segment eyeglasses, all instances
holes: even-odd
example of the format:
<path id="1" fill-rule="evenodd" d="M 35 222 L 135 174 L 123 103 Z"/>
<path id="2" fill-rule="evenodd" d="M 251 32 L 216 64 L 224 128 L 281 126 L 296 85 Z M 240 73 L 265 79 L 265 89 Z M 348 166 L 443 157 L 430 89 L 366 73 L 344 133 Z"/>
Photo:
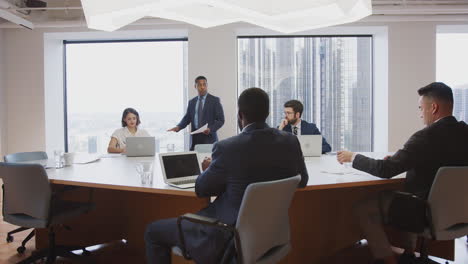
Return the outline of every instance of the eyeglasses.
<path id="1" fill-rule="evenodd" d="M 285 115 L 294 115 L 294 112 L 284 112 Z"/>

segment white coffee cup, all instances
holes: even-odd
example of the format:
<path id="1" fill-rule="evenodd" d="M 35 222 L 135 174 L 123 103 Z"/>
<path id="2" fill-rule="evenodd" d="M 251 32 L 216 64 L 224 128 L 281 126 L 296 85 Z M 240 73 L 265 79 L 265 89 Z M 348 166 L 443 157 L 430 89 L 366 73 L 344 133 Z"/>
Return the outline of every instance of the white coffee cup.
<path id="1" fill-rule="evenodd" d="M 64 160 L 64 166 L 70 166 L 72 165 L 74 161 L 75 153 L 65 153 L 63 154 Z"/>

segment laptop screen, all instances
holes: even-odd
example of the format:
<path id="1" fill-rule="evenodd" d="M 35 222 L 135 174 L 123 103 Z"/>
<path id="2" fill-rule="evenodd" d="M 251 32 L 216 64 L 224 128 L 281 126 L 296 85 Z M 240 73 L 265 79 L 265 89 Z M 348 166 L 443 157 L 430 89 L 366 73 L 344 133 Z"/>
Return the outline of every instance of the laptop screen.
<path id="1" fill-rule="evenodd" d="M 198 154 L 194 153 L 175 155 L 162 156 L 162 161 L 164 164 L 165 173 L 167 179 L 172 179 L 182 177 L 192 176 L 196 175 L 200 175 L 200 168 L 198 162 L 197 155 Z"/>

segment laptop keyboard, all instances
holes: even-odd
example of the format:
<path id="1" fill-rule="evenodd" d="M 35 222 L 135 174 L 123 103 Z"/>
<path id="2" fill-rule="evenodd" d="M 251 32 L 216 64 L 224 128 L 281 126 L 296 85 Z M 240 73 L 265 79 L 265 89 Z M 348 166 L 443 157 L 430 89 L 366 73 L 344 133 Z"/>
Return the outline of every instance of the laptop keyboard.
<path id="1" fill-rule="evenodd" d="M 175 182 L 171 182 L 176 185 L 191 184 L 196 182 L 196 179 L 189 179 L 187 180 L 179 181 Z"/>

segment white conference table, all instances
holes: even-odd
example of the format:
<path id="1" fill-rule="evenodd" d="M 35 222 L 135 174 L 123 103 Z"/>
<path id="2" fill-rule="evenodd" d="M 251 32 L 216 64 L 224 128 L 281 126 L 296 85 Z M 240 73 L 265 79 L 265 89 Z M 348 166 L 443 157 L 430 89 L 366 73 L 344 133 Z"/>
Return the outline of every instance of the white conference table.
<path id="1" fill-rule="evenodd" d="M 194 191 L 193 188 L 187 189 L 181 189 L 170 186 L 164 183 L 160 165 L 158 157 L 127 157 L 123 155 L 100 158 L 96 161 L 84 164 L 76 164 L 59 169 L 52 168 L 48 168 L 47 171 L 50 181 L 55 184 L 59 184 L 122 190 L 158 193 L 174 193 L 191 196 Z M 306 166 L 309 174 L 308 189 L 315 188 L 325 188 L 342 187 L 347 185 L 354 186 L 361 184 L 365 185 L 385 180 L 357 170 L 353 169 L 350 164 L 346 166 L 338 163 L 336 159 L 336 155 L 324 155 L 320 157 L 305 157 Z M 141 161 L 154 161 L 154 173 L 152 186 L 143 186 L 134 166 Z M 377 158 L 384 157 L 387 153 L 364 153 Z M 394 178 L 404 178 L 404 173 Z"/>
<path id="2" fill-rule="evenodd" d="M 71 233 L 57 234 L 57 241 L 72 244 L 80 243 L 86 245 L 101 243 L 116 239 L 126 239 L 135 253 L 135 263 L 144 262 L 144 245 L 143 236 L 146 225 L 154 220 L 177 216 L 189 212 L 195 212 L 209 204 L 209 199 L 196 197 L 193 189 L 180 189 L 167 185 L 163 181 L 158 157 L 140 157 L 112 156 L 87 164 L 77 164 L 59 169 L 46 169 L 51 183 L 58 185 L 67 185 L 87 187 L 70 195 L 70 199 L 84 200 L 88 195 L 88 188 L 93 189 L 93 199 L 97 209 L 73 222 L 77 226 Z M 326 263 L 327 258 L 362 238 L 360 231 L 352 214 L 352 206 L 359 200 L 367 196 L 385 189 L 400 189 L 404 180 L 404 174 L 392 179 L 381 179 L 337 163 L 335 155 L 322 155 L 321 157 L 305 158 L 309 179 L 307 186 L 297 190 L 290 209 L 292 251 L 281 263 Z M 136 162 L 154 160 L 154 177 L 152 186 L 142 186 L 135 168 Z M 453 242 L 443 246 L 440 254 L 434 254 L 453 260 Z M 38 231 L 37 243 L 40 248 L 46 245 L 46 234 Z M 366 155 L 382 159 L 387 153 L 366 153 Z M 172 263 L 185 263 L 180 260 L 176 260 Z"/>

